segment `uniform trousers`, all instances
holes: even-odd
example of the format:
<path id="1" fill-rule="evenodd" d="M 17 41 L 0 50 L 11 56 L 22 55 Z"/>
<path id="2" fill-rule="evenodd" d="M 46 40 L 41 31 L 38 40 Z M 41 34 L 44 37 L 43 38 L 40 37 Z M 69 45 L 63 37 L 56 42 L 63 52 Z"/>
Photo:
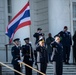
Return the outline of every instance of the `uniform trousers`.
<path id="1" fill-rule="evenodd" d="M 26 66 L 25 67 L 25 75 L 32 75 L 32 69 Z M 32 67 L 33 63 L 32 65 L 32 62 L 28 62 L 27 64 Z"/>
<path id="2" fill-rule="evenodd" d="M 63 61 L 65 62 L 69 62 L 70 50 L 71 49 L 70 46 L 63 46 Z"/>
<path id="3" fill-rule="evenodd" d="M 53 65 L 53 69 L 54 75 L 62 75 L 62 70 L 63 66 L 62 62 L 55 62 L 54 60 Z"/>
<path id="4" fill-rule="evenodd" d="M 14 65 L 14 69 L 20 72 L 21 72 L 20 65 L 21 64 L 14 64 L 13 67 Z M 22 75 L 16 72 L 13 73 L 16 75 Z"/>
<path id="5" fill-rule="evenodd" d="M 45 63 L 38 63 L 37 66 L 38 66 L 38 70 L 45 74 L 46 74 L 47 64 Z M 43 74 L 37 73 L 37 75 L 41 75 Z"/>

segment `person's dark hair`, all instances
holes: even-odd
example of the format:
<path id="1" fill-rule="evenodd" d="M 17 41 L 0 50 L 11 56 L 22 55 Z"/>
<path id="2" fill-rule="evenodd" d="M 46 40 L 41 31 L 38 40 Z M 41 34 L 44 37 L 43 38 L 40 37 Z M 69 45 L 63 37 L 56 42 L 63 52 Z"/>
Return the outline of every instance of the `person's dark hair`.
<path id="1" fill-rule="evenodd" d="M 51 33 L 50 33 L 47 35 L 51 37 Z"/>
<path id="2" fill-rule="evenodd" d="M 64 25 L 64 29 L 67 29 L 69 27 L 65 26 Z"/>

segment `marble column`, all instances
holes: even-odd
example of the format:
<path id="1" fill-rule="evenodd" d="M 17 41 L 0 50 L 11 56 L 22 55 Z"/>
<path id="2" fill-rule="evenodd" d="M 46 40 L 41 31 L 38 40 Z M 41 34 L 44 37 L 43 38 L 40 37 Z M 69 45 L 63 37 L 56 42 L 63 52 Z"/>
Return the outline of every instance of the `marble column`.
<path id="1" fill-rule="evenodd" d="M 62 30 L 63 30 L 64 25 L 65 26 L 68 26 L 68 29 L 71 33 L 71 22 L 70 24 L 71 20 L 70 22 L 71 19 L 70 14 L 71 16 L 70 11 L 71 13 L 70 8 L 70 0 L 48 0 L 48 13 L 49 27 L 49 31 L 52 35 L 53 36 L 54 36 Z M 73 55 L 71 50 L 70 57 L 70 61 L 68 62 L 73 63 Z"/>

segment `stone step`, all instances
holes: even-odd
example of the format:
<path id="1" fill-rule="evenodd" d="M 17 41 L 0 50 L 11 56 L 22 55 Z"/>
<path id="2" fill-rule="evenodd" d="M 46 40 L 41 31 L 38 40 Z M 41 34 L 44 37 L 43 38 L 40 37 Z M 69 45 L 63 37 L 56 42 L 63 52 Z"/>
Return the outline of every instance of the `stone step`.
<path id="1" fill-rule="evenodd" d="M 76 75 L 76 65 L 63 65 L 63 75 Z M 2 66 L 2 75 L 14 75 L 14 72 L 12 70 L 5 68 L 7 67 Z M 48 64 L 47 67 L 46 75 L 53 75 L 53 64 Z M 11 63 L 5 63 L 5 64 L 11 66 L 9 67 L 13 67 Z M 22 72 L 23 73 L 25 74 L 25 69 L 23 65 Z M 37 72 L 33 71 L 33 75 L 37 75 Z M 34 68 L 37 68 L 35 67 L 37 66 L 33 65 Z"/>
<path id="2" fill-rule="evenodd" d="M 14 72 L 3 72 L 2 75 L 14 75 Z M 70 73 L 63 73 L 63 75 L 76 75 L 76 73 L 72 72 Z M 46 75 L 53 75 L 53 73 L 52 72 L 48 72 L 48 74 L 46 71 Z M 37 75 L 37 73 L 33 73 L 32 75 Z M 24 74 L 25 74 L 25 73 L 24 72 Z"/>

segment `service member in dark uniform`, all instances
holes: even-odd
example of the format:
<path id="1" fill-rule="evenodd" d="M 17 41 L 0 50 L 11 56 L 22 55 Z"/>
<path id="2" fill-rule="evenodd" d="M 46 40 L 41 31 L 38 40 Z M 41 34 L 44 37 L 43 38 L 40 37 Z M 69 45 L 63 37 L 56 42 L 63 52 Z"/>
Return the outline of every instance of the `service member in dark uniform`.
<path id="1" fill-rule="evenodd" d="M 39 70 L 45 74 L 46 74 L 47 65 L 48 61 L 47 52 L 45 47 L 44 40 L 42 39 L 39 40 L 39 45 L 36 49 L 37 54 L 36 61 L 37 66 L 38 70 Z M 39 74 L 37 75 L 43 75 L 41 74 L 37 73 Z"/>
<path id="2" fill-rule="evenodd" d="M 63 60 L 65 64 L 69 64 L 69 60 L 71 47 L 72 43 L 71 36 L 71 34 L 68 30 L 67 32 L 68 28 L 67 26 L 64 26 L 64 30 L 58 33 L 59 37 L 60 35 L 62 46 L 63 44 Z"/>
<path id="3" fill-rule="evenodd" d="M 22 56 L 24 56 L 23 62 L 27 64 L 32 67 L 33 65 L 33 51 L 32 46 L 29 42 L 29 38 L 25 38 L 24 41 L 25 41 L 25 45 L 22 46 Z M 25 66 L 25 72 L 26 74 L 24 75 L 32 75 L 32 69 L 28 68 L 30 67 Z"/>
<path id="4" fill-rule="evenodd" d="M 56 36 L 55 39 L 55 41 L 51 44 L 52 50 L 51 60 L 53 63 L 54 71 L 54 75 L 62 75 L 63 65 L 63 51 L 62 53 L 63 49 L 62 44 L 60 42 L 60 37 Z"/>
<path id="5" fill-rule="evenodd" d="M 47 54 L 48 52 L 47 56 L 48 54 L 48 62 L 51 62 L 51 58 L 52 50 L 51 46 L 50 46 L 53 41 L 54 41 L 54 39 L 51 34 L 50 32 L 48 35 L 48 39 L 47 37 L 45 44 L 46 42 Z"/>
<path id="6" fill-rule="evenodd" d="M 20 48 L 19 44 L 20 46 L 20 41 L 19 40 L 21 39 L 17 38 L 12 41 L 14 41 L 14 45 L 11 50 L 12 58 L 13 56 L 12 62 L 14 69 L 18 70 L 20 72 L 21 71 L 20 68 L 20 63 L 19 65 L 18 60 L 20 60 Z M 14 71 L 15 75 L 21 75 L 17 73 L 15 72 Z"/>
<path id="7" fill-rule="evenodd" d="M 40 28 L 39 29 L 38 27 L 37 32 L 32 36 L 36 38 L 36 40 L 35 44 L 37 45 L 38 43 L 39 37 L 44 35 L 42 33 L 41 31 L 43 30 Z"/>

